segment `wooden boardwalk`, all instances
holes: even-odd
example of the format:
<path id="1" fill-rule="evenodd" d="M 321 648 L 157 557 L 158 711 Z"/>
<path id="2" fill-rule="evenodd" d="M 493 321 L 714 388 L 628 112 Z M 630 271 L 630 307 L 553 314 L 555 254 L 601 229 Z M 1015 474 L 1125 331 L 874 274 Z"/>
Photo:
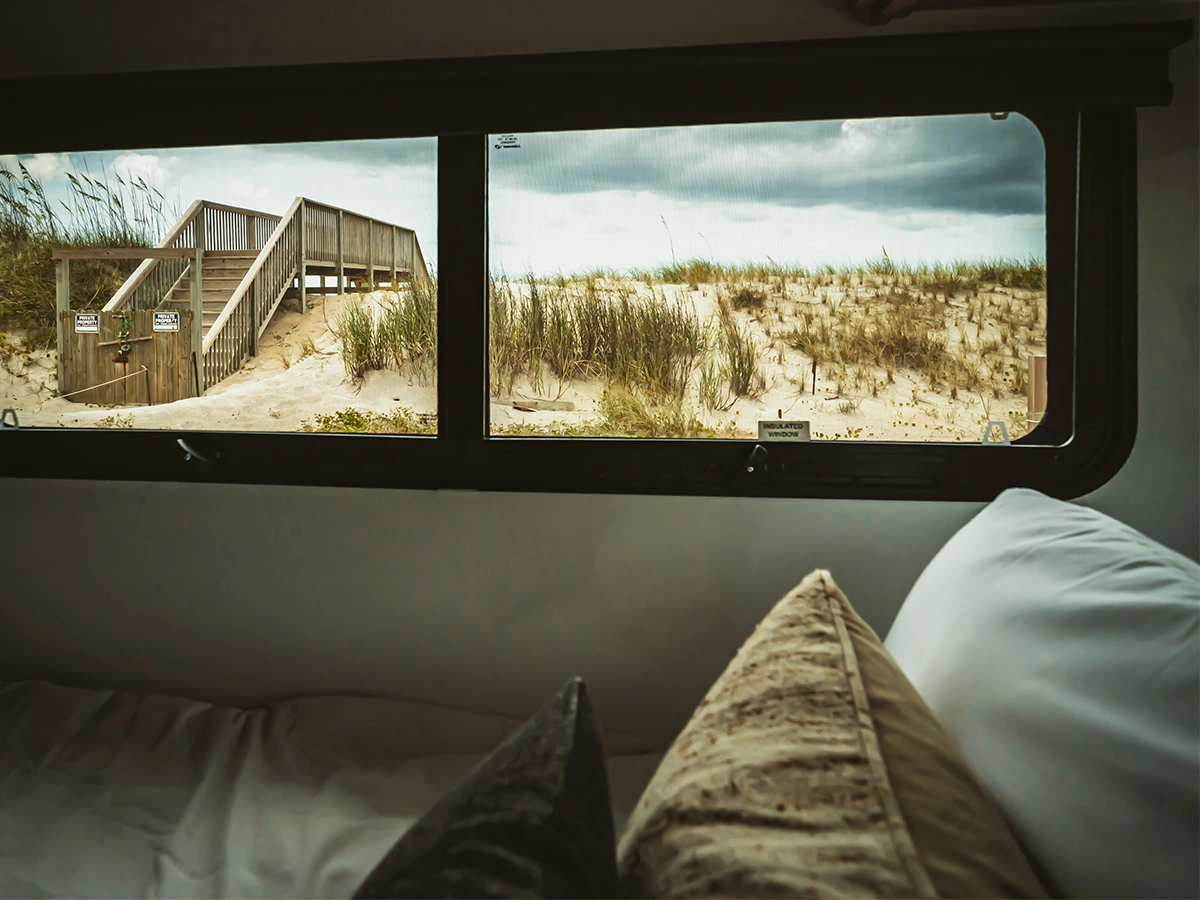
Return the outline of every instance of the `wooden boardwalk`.
<path id="1" fill-rule="evenodd" d="M 188 341 L 198 394 L 237 371 L 249 357 L 257 355 L 259 340 L 285 296 L 298 298 L 301 312 L 306 311 L 308 293 L 344 292 L 348 285 L 361 290 L 380 284 L 428 285 L 431 280 L 415 231 L 298 196 L 282 216 L 199 200 L 192 204 L 156 248 L 112 250 L 56 251 L 59 317 L 69 310 L 69 260 L 73 258 L 135 258 L 143 261 L 102 309 L 106 313 L 149 311 L 190 311 Z M 308 277 L 320 276 L 320 288 L 307 287 Z"/>

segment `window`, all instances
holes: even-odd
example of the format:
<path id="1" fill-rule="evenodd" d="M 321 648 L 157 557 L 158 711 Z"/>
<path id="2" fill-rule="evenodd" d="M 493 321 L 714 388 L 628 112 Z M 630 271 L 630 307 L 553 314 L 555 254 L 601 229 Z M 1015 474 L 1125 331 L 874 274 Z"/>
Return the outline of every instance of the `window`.
<path id="1" fill-rule="evenodd" d="M 24 427 L 150 429 L 201 431 L 436 433 L 436 139 L 412 139 L 158 149 L 77 154 L 38 154 L 0 158 L 0 218 L 6 234 L 0 248 L 0 275 L 7 287 L 0 311 L 7 314 L 11 385 L 6 402 Z"/>
<path id="2" fill-rule="evenodd" d="M 93 160 L 111 193 L 118 159 L 192 161 L 177 189 L 180 216 L 123 236 L 141 258 L 116 259 L 67 240 L 57 262 L 52 321 L 82 370 L 84 404 L 60 396 L 34 410 L 28 384 L 38 345 L 9 326 L 0 474 L 392 487 L 987 500 L 1008 486 L 1028 486 L 1072 498 L 1101 485 L 1123 465 L 1135 436 L 1135 108 L 1170 101 L 1165 52 L 1190 37 L 1191 23 L 530 57 L 81 78 L 21 80 L 33 112 L 7 128 L 0 149 L 35 177 L 54 161 Z M 179 343 L 178 353 L 137 371 L 145 386 L 87 414 L 88 423 L 41 417 L 71 402 L 81 409 L 119 375 L 123 385 L 143 344 Z M 185 384 L 189 357 L 171 327 L 201 317 L 191 385 L 200 394 L 147 406 L 136 391 Z M 12 215 L 0 222 L 0 294 L 6 324 L 20 318 Z M 17 166 L 9 197 L 71 206 L 71 179 L 41 196 Z M 319 374 L 300 330 L 312 326 L 314 308 L 333 309 Z M 239 307 L 242 339 L 213 356 L 213 337 Z M 113 116 L 187 96 L 189 115 Z M 272 97 L 259 115 L 227 117 L 228 97 Z M 319 293 L 338 272 L 374 305 Z M 171 234 L 198 200 L 214 230 Z M 238 415 L 202 419 L 250 387 Z M 226 270 L 237 253 L 255 252 L 256 273 Z M 204 160 L 219 179 L 209 190 L 199 175 Z M 267 264 L 271 242 L 293 254 Z"/>
<path id="3" fill-rule="evenodd" d="M 489 137 L 489 369 L 491 434 L 756 439 L 788 428 L 817 440 L 981 442 L 991 423 L 1015 440 L 1041 420 L 1047 325 L 1044 147 L 1038 130 L 1025 116 L 979 114 L 505 135 Z"/>

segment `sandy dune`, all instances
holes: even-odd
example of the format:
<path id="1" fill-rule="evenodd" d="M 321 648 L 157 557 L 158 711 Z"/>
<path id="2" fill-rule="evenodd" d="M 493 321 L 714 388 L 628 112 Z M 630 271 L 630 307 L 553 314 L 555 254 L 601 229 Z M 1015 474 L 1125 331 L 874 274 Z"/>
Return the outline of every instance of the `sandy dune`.
<path id="1" fill-rule="evenodd" d="M 870 384 L 855 386 L 844 378 L 839 392 L 837 372 L 819 366 L 814 390 L 811 359 L 780 340 L 779 335 L 796 321 L 794 311 L 805 305 L 828 310 L 827 303 L 852 302 L 855 294 L 866 295 L 870 287 L 816 290 L 789 283 L 785 292 L 773 297 L 768 285 L 756 285 L 768 292 L 769 302 L 763 310 L 733 313 L 756 337 L 767 382 L 767 392 L 756 398 L 739 397 L 726 411 L 706 411 L 699 397 L 695 376 L 684 400 L 702 422 L 715 426 L 733 426 L 742 437 L 756 436 L 759 419 L 809 420 L 815 439 L 980 441 L 986 421 L 1003 421 L 1013 437 L 1024 430 L 1028 400 L 1023 392 L 1004 391 L 998 398 L 988 389 L 981 394 L 961 391 L 952 399 L 948 390 L 933 391 L 921 373 L 897 368 L 889 385 L 884 368 L 867 366 L 868 374 L 878 385 L 873 394 Z M 528 412 L 492 404 L 492 423 L 499 425 L 519 422 L 543 425 L 553 420 L 580 421 L 591 419 L 604 387 L 599 381 L 556 381 L 548 374 L 537 391 L 528 377 L 519 378 L 514 385 L 515 397 L 543 397 L 571 402 L 577 407 L 571 412 Z M 965 341 L 977 347 L 983 341 L 1001 338 L 995 321 L 982 325 L 965 322 L 965 297 L 946 305 L 961 322 L 945 331 L 949 348 L 956 349 Z M 716 321 L 718 285 L 698 285 L 691 289 L 686 286 L 658 286 L 667 299 L 691 304 L 703 322 Z M 1045 323 L 1044 294 L 1004 289 L 983 293 L 983 302 L 1001 302 L 1011 297 L 1040 300 Z M 1022 345 L 1024 355 L 1045 352 L 1044 337 Z M 649 293 L 643 284 L 638 292 Z"/>
<path id="2" fill-rule="evenodd" d="M 0 380 L 0 403 L 17 408 L 22 425 L 79 427 L 96 426 L 194 430 L 295 431 L 305 418 L 351 406 L 374 412 L 387 412 L 402 404 L 423 412 L 436 409 L 436 388 L 391 371 L 370 373 L 362 385 L 355 385 L 347 378 L 330 325 L 343 305 L 359 295 L 341 297 L 313 298 L 307 314 L 281 308 L 262 337 L 259 354 L 231 377 L 209 389 L 204 396 L 158 406 L 101 407 L 52 396 L 55 380 L 55 350 L 39 351 L 34 366 L 26 365 L 19 376 L 6 366 Z M 301 358 L 304 337 L 311 338 L 316 351 Z"/>
<path id="3" fill-rule="evenodd" d="M 159 406 L 99 407 L 55 397 L 55 350 L 28 346 L 19 333 L 0 337 L 0 405 L 17 409 L 22 426 L 169 428 L 196 430 L 293 431 L 317 413 L 332 413 L 348 407 L 383 414 L 403 405 L 418 413 L 436 411 L 436 384 L 392 371 L 373 371 L 358 386 L 347 378 L 331 326 L 345 304 L 361 297 L 352 293 L 343 297 L 311 297 L 309 311 L 302 316 L 286 301 L 261 339 L 259 355 L 202 397 Z M 998 397 L 960 392 L 956 399 L 932 389 L 918 373 L 897 369 L 893 384 L 855 388 L 843 382 L 840 394 L 832 373 L 819 369 L 814 394 L 811 360 L 777 339 L 779 330 L 803 303 L 820 304 L 819 293 L 791 284 L 767 309 L 735 313 L 759 339 L 768 390 L 757 399 L 739 398 L 725 411 L 707 411 L 699 401 L 695 377 L 684 402 L 708 425 L 731 426 L 747 438 L 757 433 L 757 420 L 782 418 L 809 420 L 814 438 L 979 441 L 986 419 L 1005 421 L 1013 432 L 1022 430 L 1027 402 L 1023 392 Z M 537 390 L 527 376 L 517 380 L 511 396 L 492 399 L 491 418 L 496 425 L 587 421 L 593 417 L 604 387 L 599 380 L 558 382 L 546 374 Z M 718 287 L 711 285 L 661 287 L 668 298 L 690 302 L 703 322 L 714 317 Z M 963 323 L 946 331 L 949 342 L 989 337 L 993 326 Z M 531 411 L 514 408 L 511 401 L 538 398 L 569 402 L 574 409 Z M 360 298 L 377 304 L 385 295 L 380 291 Z M 1044 352 L 1044 345 L 1025 344 L 1025 352 Z M 831 299 L 850 300 L 848 288 Z M 884 371 L 879 369 L 871 374 L 884 383 Z"/>

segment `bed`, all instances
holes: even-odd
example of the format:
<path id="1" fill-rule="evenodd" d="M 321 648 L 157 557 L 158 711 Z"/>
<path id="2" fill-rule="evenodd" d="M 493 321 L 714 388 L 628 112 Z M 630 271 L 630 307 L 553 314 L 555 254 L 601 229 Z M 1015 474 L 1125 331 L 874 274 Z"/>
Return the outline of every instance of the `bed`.
<path id="1" fill-rule="evenodd" d="M 60 686 L 44 681 L 17 681 L 0 684 L 0 897 L 348 897 L 399 836 L 520 722 L 516 720 L 392 700 L 345 697 L 307 697 L 255 709 L 223 707 L 164 695 Z M 662 754 L 637 752 L 638 741 L 607 734 L 608 766 L 617 829 L 623 824 Z M 451 752 L 454 747 L 478 748 L 480 752 Z"/>
<path id="2" fill-rule="evenodd" d="M 876 827 L 887 811 L 890 834 L 912 831 L 912 847 L 893 846 L 894 872 L 957 875 L 936 865 L 911 804 L 903 808 L 903 777 L 929 761 L 929 739 L 905 757 L 895 739 L 922 718 L 944 745 L 941 756 L 1016 842 L 1036 873 L 1036 886 L 1020 897 L 1196 897 L 1200 884 L 1200 565 L 1106 515 L 1023 488 L 1003 493 L 946 543 L 912 587 L 884 641 L 862 622 L 826 572 L 812 572 L 801 585 L 818 593 L 833 624 L 805 625 L 786 603 L 809 603 L 800 587 L 775 608 L 776 650 L 765 645 L 772 628 L 755 629 L 710 694 L 760 691 L 734 703 L 743 740 L 735 748 L 705 700 L 665 754 L 631 736 L 605 733 L 591 772 L 607 771 L 612 817 L 627 860 L 677 859 L 676 845 L 664 842 L 683 810 L 721 824 L 732 820 L 713 804 L 750 801 L 729 773 L 755 770 L 763 810 L 745 821 L 772 826 L 780 860 L 797 860 L 780 793 L 788 772 L 807 815 L 814 783 L 834 777 L 829 797 L 876 780 L 901 798 L 863 826 Z M 386 855 L 490 754 L 523 726 L 520 720 L 386 699 L 305 696 L 250 710 L 155 694 L 95 689 L 27 680 L 0 682 L 0 897 L 350 897 Z M 813 653 L 814 634 L 832 635 L 857 628 L 862 665 L 831 651 L 844 702 L 858 704 L 841 722 L 855 722 L 880 745 L 846 779 L 829 770 L 797 781 L 797 764 L 819 729 L 804 724 L 785 737 L 774 723 L 780 683 L 802 704 L 817 696 L 788 671 Z M 708 855 L 712 886 L 754 874 L 750 856 L 765 845 L 756 834 Z M 961 828 L 940 848 L 962 876 L 1008 869 L 992 849 L 965 855 Z M 967 896 L 944 881 L 913 877 L 889 896 Z M 870 665 L 893 672 L 884 694 L 857 683 Z M 806 895 L 826 896 L 832 879 L 800 866 Z M 923 775 L 925 798 L 944 803 L 943 777 Z M 651 896 L 698 896 L 691 884 Z M 697 774 L 697 761 L 718 750 L 715 763 Z M 677 845 L 694 850 L 701 839 L 688 832 Z M 831 821 L 854 808 L 836 804 L 826 811 Z M 661 885 L 660 871 L 646 871 L 644 884 Z M 941 811 L 925 826 L 945 825 Z"/>

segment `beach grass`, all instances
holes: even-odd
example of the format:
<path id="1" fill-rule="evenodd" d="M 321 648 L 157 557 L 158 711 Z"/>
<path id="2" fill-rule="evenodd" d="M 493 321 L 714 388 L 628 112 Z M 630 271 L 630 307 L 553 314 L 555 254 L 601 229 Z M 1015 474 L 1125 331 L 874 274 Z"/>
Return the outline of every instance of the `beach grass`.
<path id="1" fill-rule="evenodd" d="M 582 283 L 569 282 L 565 287 L 539 282 L 531 276 L 519 282 L 492 279 L 489 295 L 490 384 L 493 393 L 510 392 L 518 376 L 527 375 L 535 390 L 548 390 L 552 380 L 560 385 L 573 379 L 600 378 L 607 384 L 635 390 L 659 401 L 683 397 L 694 366 L 707 348 L 706 332 L 694 311 L 687 303 L 670 301 L 661 290 L 644 297 L 625 284 L 609 287 L 593 277 Z"/>
<path id="2" fill-rule="evenodd" d="M 756 399 L 772 386 L 767 361 L 782 363 L 788 350 L 797 351 L 826 378 L 836 380 L 838 397 L 875 396 L 902 373 L 955 400 L 961 390 L 998 398 L 1025 391 L 1028 349 L 1045 343 L 1045 266 L 1038 260 L 1003 259 L 916 265 L 896 263 L 885 254 L 856 265 L 809 270 L 775 263 L 726 265 L 693 259 L 652 270 L 601 270 L 543 278 L 528 274 L 517 280 L 494 274 L 489 291 L 490 377 L 493 396 L 510 392 L 523 375 L 534 391 L 560 396 L 569 382 L 595 379 L 636 394 L 659 406 L 692 395 L 709 411 L 727 410 L 738 398 Z M 705 322 L 692 299 L 709 290 L 715 313 Z M 859 408 L 849 402 L 841 407 L 850 415 Z"/>
<path id="3" fill-rule="evenodd" d="M 492 426 L 492 435 L 530 437 L 566 437 L 719 438 L 737 436 L 732 426 L 714 427 L 706 424 L 680 399 L 650 400 L 636 392 L 618 387 L 610 387 L 604 391 L 597 408 L 597 417 L 583 422 L 554 422 L 543 425 L 530 423 L 514 423 Z M 318 414 L 302 422 L 300 428 L 304 432 L 429 435 L 437 433 L 437 413 L 420 414 L 407 407 L 399 407 L 388 413 L 371 412 L 349 407 L 330 414 Z"/>
<path id="4" fill-rule="evenodd" d="M 369 304 L 355 297 L 338 312 L 331 329 L 337 339 L 346 373 L 353 381 L 361 381 L 369 371 L 392 368 L 402 373 L 414 375 L 423 382 L 437 375 L 437 281 L 415 284 L 406 290 L 385 292 L 379 304 Z"/>
<path id="5" fill-rule="evenodd" d="M 155 245 L 179 214 L 159 190 L 140 177 L 108 172 L 93 176 L 86 167 L 67 172 L 68 189 L 65 200 L 51 201 L 40 180 L 19 160 L 15 170 L 0 163 L 0 328 L 26 329 L 35 342 L 53 339 L 56 311 L 55 271 L 51 253 L 56 248 L 142 247 Z M 71 306 L 75 309 L 94 309 L 106 303 L 139 263 L 135 260 L 76 260 L 71 265 Z"/>

